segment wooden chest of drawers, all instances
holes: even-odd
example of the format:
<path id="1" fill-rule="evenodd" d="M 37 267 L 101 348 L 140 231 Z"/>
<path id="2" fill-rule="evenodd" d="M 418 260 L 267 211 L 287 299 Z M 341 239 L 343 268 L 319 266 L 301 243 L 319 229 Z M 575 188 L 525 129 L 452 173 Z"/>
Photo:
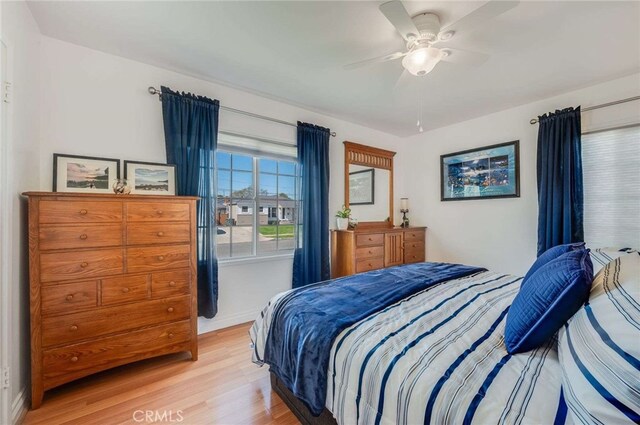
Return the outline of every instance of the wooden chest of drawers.
<path id="1" fill-rule="evenodd" d="M 426 228 L 422 227 L 406 228 L 384 228 L 369 228 L 353 231 L 349 230 L 345 231 L 332 230 L 332 262 L 331 269 L 333 278 L 399 265 L 425 261 L 425 236 Z"/>
<path id="2" fill-rule="evenodd" d="M 196 197 L 92 195 L 69 193 L 29 192 L 29 218 L 32 408 L 40 407 L 44 391 L 87 375 L 138 360 L 174 352 L 189 351 L 194 361 L 197 357 Z"/>

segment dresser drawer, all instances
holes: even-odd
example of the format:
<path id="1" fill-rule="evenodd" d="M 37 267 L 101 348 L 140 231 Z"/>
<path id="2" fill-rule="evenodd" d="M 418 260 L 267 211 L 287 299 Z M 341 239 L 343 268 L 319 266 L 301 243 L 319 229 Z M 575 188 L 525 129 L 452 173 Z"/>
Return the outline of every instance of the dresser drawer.
<path id="1" fill-rule="evenodd" d="M 97 200 L 85 201 L 70 201 L 42 200 L 39 204 L 39 222 L 43 224 L 48 223 L 58 224 L 65 223 L 95 223 L 118 222 L 122 221 L 122 203 L 117 201 L 101 201 Z"/>
<path id="2" fill-rule="evenodd" d="M 190 205 L 187 203 L 179 203 L 149 202 L 141 203 L 131 202 L 127 204 L 127 220 L 130 222 L 143 222 L 172 221 L 190 221 Z"/>
<path id="3" fill-rule="evenodd" d="M 135 275 L 131 276 L 127 275 L 102 279 L 102 305 L 115 304 L 136 301 L 141 301 L 147 299 L 149 294 L 149 275 Z"/>
<path id="4" fill-rule="evenodd" d="M 150 300 L 136 303 L 105 307 L 96 310 L 60 316 L 45 317 L 42 321 L 42 345 L 46 347 L 76 342 L 87 339 L 166 322 L 170 322 L 187 319 L 190 315 L 191 296 L 176 297 L 156 300 Z"/>
<path id="5" fill-rule="evenodd" d="M 168 270 L 180 268 L 188 268 L 190 265 L 190 245 L 172 245 L 170 246 L 160 246 L 144 248 L 127 248 L 127 270 L 129 273 L 162 270 Z"/>
<path id="6" fill-rule="evenodd" d="M 407 250 L 420 250 L 424 251 L 425 245 L 425 244 L 424 240 L 420 241 L 407 241 L 405 240 L 404 244 L 404 248 Z"/>
<path id="7" fill-rule="evenodd" d="M 177 223 L 173 224 L 163 223 L 136 223 L 127 225 L 127 245 L 134 245 L 158 244 L 169 243 L 190 243 L 191 229 L 189 223 Z"/>
<path id="8" fill-rule="evenodd" d="M 186 320 L 122 334 L 87 342 L 43 351 L 44 384 L 45 389 L 103 370 L 123 364 L 160 354 L 179 350 L 186 343 L 190 340 L 192 333 L 190 321 Z"/>
<path id="9" fill-rule="evenodd" d="M 40 256 L 40 281 L 47 282 L 84 279 L 94 277 L 114 275 L 123 273 L 123 251 L 120 247 L 115 249 L 100 249 L 89 251 L 42 253 Z"/>
<path id="10" fill-rule="evenodd" d="M 424 241 L 425 239 L 425 231 L 423 230 L 416 230 L 414 231 L 408 230 L 404 232 L 404 235 L 405 241 Z"/>
<path id="11" fill-rule="evenodd" d="M 384 233 L 378 234 L 368 234 L 356 235 L 356 246 L 360 247 L 364 246 L 383 245 L 384 241 Z"/>
<path id="12" fill-rule="evenodd" d="M 189 270 L 184 270 L 180 271 L 176 271 L 156 273 L 152 273 L 152 297 L 155 298 L 177 295 L 184 295 L 190 293 L 191 281 L 191 274 Z"/>
<path id="13" fill-rule="evenodd" d="M 87 281 L 85 282 L 80 282 L 50 286 L 44 286 L 41 290 L 41 306 L 43 314 L 49 314 L 71 312 L 80 309 L 96 307 L 98 295 L 97 287 L 98 281 Z"/>
<path id="14" fill-rule="evenodd" d="M 384 258 L 371 258 L 373 259 L 368 259 L 356 261 L 356 273 L 359 273 L 373 270 L 380 269 L 384 267 Z"/>
<path id="15" fill-rule="evenodd" d="M 423 246 L 421 249 L 405 250 L 405 254 L 404 258 L 405 260 L 405 264 L 420 262 L 424 262 L 425 260 L 425 251 Z"/>
<path id="16" fill-rule="evenodd" d="M 374 257 L 384 257 L 384 246 L 372 246 L 370 247 L 362 247 L 356 249 L 356 259 L 366 259 Z"/>
<path id="17" fill-rule="evenodd" d="M 81 248 L 96 248 L 122 245 L 122 224 L 105 224 L 103 225 L 71 226 L 40 226 L 39 237 L 40 250 L 70 249 Z"/>

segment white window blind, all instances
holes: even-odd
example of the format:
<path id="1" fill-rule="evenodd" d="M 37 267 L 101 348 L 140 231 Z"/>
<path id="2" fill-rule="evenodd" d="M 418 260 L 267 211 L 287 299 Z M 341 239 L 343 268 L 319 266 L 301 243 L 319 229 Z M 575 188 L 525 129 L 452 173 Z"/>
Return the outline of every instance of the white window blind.
<path id="1" fill-rule="evenodd" d="M 230 149 L 236 152 L 242 152 L 254 156 L 268 156 L 274 158 L 290 159 L 297 157 L 297 150 L 296 141 L 284 141 L 264 139 L 253 136 L 244 135 L 220 131 L 218 134 L 218 149 Z"/>
<path id="2" fill-rule="evenodd" d="M 632 127 L 600 131 L 582 135 L 582 146 L 584 193 L 584 221 L 585 241 L 590 248 L 607 247 L 623 247 L 640 248 L 640 124 Z"/>

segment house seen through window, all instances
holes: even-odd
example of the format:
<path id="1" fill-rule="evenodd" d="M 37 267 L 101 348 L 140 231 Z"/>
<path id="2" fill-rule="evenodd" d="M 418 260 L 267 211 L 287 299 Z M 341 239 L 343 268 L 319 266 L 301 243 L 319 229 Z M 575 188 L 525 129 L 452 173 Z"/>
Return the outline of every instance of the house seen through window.
<path id="1" fill-rule="evenodd" d="M 298 205 L 296 197 L 297 169 L 295 159 L 286 160 L 220 149 L 217 153 L 217 189 L 216 222 L 218 226 L 217 235 L 217 254 L 220 259 L 247 257 L 291 252 L 295 247 L 296 226 L 298 213 Z"/>

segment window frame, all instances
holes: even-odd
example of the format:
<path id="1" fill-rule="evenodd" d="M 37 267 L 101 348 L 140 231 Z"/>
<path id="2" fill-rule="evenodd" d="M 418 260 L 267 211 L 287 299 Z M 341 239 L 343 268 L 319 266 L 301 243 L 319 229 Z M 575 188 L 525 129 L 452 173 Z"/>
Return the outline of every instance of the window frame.
<path id="1" fill-rule="evenodd" d="M 259 241 L 260 215 L 260 160 L 263 159 L 276 161 L 277 165 L 276 173 L 270 172 L 265 173 L 276 177 L 276 191 L 280 192 L 279 181 L 280 174 L 279 165 L 280 160 L 294 163 L 294 175 L 283 174 L 283 176 L 294 177 L 294 193 L 297 197 L 299 184 L 300 170 L 297 158 L 278 155 L 270 155 L 266 153 L 253 153 L 227 146 L 217 148 L 214 169 L 216 176 L 216 186 L 215 190 L 216 198 L 216 229 L 228 227 L 230 231 L 229 257 L 219 257 L 218 252 L 219 245 L 216 240 L 216 256 L 220 264 L 230 264 L 244 262 L 260 262 L 270 258 L 292 258 L 298 241 L 300 199 L 294 199 L 296 211 L 295 218 L 293 224 L 293 235 L 294 247 L 290 249 L 279 249 L 280 238 L 276 238 L 276 251 L 266 251 L 260 255 Z M 252 209 L 252 221 L 253 233 L 251 255 L 233 256 L 233 230 L 234 226 L 217 225 L 218 189 L 218 170 L 228 171 L 230 180 L 229 184 L 230 190 L 229 199 L 230 205 L 240 200 L 251 201 Z M 253 198 L 235 198 L 231 196 L 233 192 L 233 155 L 240 155 L 252 158 L 252 176 Z M 230 154 L 230 163 L 229 168 L 218 168 L 217 157 L 218 153 Z M 277 204 L 280 195 L 276 192 L 276 213 L 277 217 Z M 276 233 L 279 237 L 279 219 L 276 217 L 278 226 Z M 270 208 L 267 207 L 267 218 Z M 235 170 L 247 172 L 246 170 Z"/>

